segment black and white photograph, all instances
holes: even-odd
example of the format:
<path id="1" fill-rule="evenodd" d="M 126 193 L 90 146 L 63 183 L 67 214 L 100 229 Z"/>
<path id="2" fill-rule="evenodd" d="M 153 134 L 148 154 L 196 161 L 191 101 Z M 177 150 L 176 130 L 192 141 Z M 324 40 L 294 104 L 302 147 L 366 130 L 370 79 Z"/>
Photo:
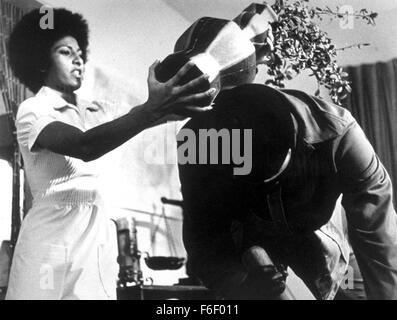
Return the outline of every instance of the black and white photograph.
<path id="1" fill-rule="evenodd" d="M 0 0 L 0 300 L 151 300 L 150 313 L 153 317 L 188 318 L 210 316 L 216 319 L 241 316 L 243 301 L 284 300 L 397 300 L 397 218 L 394 188 L 397 184 L 397 1 L 391 0 Z"/>

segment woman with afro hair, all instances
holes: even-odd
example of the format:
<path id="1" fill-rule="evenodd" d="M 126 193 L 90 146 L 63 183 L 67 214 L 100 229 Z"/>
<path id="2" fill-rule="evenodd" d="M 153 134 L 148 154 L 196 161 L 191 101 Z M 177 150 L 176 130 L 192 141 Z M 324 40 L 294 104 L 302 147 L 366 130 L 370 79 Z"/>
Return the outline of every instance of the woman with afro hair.
<path id="1" fill-rule="evenodd" d="M 93 161 L 119 146 L 145 129 L 164 122 L 176 114 L 191 116 L 208 111 L 211 107 L 202 107 L 200 102 L 213 98 L 215 89 L 197 92 L 209 78 L 205 74 L 183 85 L 179 84 L 192 65 L 187 63 L 167 83 L 156 80 L 155 69 L 160 62 L 156 61 L 149 69 L 147 101 L 141 105 L 131 108 L 129 112 L 117 118 L 107 104 L 95 102 L 89 103 L 78 98 L 74 92 L 82 85 L 85 64 L 87 60 L 88 34 L 88 25 L 81 15 L 66 10 L 53 8 L 54 29 L 43 29 L 40 25 L 42 15 L 38 9 L 30 12 L 16 25 L 10 37 L 9 46 L 10 61 L 15 75 L 36 95 L 24 101 L 19 107 L 16 122 L 18 141 L 25 165 L 26 174 L 33 196 L 33 204 L 22 224 L 13 259 L 7 295 L 7 299 L 116 299 L 117 261 L 116 236 L 97 187 L 98 161 Z"/>

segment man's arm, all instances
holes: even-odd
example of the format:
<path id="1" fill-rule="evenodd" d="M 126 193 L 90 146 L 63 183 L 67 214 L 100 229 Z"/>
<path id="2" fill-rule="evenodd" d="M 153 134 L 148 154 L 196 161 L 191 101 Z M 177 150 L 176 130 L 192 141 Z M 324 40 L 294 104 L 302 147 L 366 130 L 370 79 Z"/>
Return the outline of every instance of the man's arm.
<path id="1" fill-rule="evenodd" d="M 285 278 L 275 267 L 266 253 L 262 248 L 255 246 L 245 248 L 243 253 L 237 248 L 231 224 L 231 217 L 233 212 L 248 213 L 249 209 L 244 207 L 242 200 L 243 195 L 223 172 L 212 168 L 208 165 L 180 165 L 180 173 L 184 203 L 183 239 L 188 255 L 188 270 L 203 281 L 204 285 L 215 291 L 217 296 L 228 299 L 290 299 L 289 295 L 283 294 L 285 287 Z"/>
<path id="2" fill-rule="evenodd" d="M 340 140 L 335 156 L 336 165 L 343 189 L 342 204 L 346 211 L 350 241 L 363 276 L 368 299 L 397 299 L 397 217 L 393 205 L 391 180 L 359 125 L 355 123 Z"/>

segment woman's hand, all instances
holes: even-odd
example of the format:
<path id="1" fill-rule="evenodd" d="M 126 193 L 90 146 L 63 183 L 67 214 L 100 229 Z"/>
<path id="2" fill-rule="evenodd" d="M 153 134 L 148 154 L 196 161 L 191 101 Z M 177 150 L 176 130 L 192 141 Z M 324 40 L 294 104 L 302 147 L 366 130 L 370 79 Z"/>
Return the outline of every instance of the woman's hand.
<path id="1" fill-rule="evenodd" d="M 194 116 L 196 114 L 205 112 L 211 110 L 211 106 L 202 107 L 203 102 L 212 100 L 216 93 L 216 89 L 212 88 L 204 92 L 191 94 L 200 86 L 207 82 L 208 84 L 208 75 L 203 75 L 183 85 L 179 85 L 179 82 L 194 64 L 191 62 L 186 63 L 171 79 L 164 83 L 157 80 L 155 74 L 155 70 L 159 63 L 159 61 L 157 61 L 149 67 L 149 71 L 148 82 L 149 96 L 147 101 L 142 109 L 150 113 L 154 120 L 156 121 L 162 118 L 177 114 L 186 117 Z"/>

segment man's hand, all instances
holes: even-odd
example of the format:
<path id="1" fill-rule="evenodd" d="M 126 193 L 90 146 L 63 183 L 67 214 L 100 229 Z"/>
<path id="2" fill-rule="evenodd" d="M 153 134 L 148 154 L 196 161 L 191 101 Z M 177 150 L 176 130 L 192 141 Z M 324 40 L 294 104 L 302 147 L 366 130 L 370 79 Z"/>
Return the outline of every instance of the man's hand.
<path id="1" fill-rule="evenodd" d="M 156 79 L 155 70 L 159 63 L 157 60 L 149 69 L 148 84 L 149 96 L 144 109 L 152 115 L 155 120 L 176 114 L 188 117 L 211 110 L 212 108 L 210 105 L 216 93 L 216 89 L 212 88 L 204 92 L 190 94 L 196 90 L 194 90 L 208 81 L 208 75 L 203 75 L 183 85 L 179 85 L 179 83 L 182 78 L 194 64 L 191 62 L 186 63 L 173 77 L 166 82 L 160 82 Z"/>
<path id="2" fill-rule="evenodd" d="M 268 265 L 270 266 L 257 267 L 249 271 L 244 281 L 231 293 L 229 298 L 233 299 L 250 300 L 256 300 L 277 299 L 284 291 L 286 287 L 285 278 L 281 273 L 277 271 L 276 267 L 272 265 Z"/>
<path id="3" fill-rule="evenodd" d="M 279 271 L 263 248 L 259 246 L 253 246 L 244 251 L 242 257 L 242 261 L 248 273 L 244 280 L 236 289 L 233 294 L 232 292 L 233 298 L 242 299 L 258 300 L 265 299 L 278 299 L 287 287 L 285 283 L 287 274 Z"/>

